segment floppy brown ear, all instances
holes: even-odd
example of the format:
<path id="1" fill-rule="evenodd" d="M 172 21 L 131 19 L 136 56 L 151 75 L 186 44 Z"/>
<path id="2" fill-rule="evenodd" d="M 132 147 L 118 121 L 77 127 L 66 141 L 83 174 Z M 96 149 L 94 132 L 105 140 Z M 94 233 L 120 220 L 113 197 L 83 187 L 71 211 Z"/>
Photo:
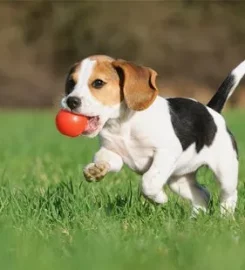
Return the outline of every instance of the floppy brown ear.
<path id="1" fill-rule="evenodd" d="M 158 94 L 158 90 L 156 84 L 156 79 L 157 73 L 153 70 L 149 68 L 145 67 L 138 66 L 132 63 L 122 60 L 116 60 L 111 63 L 116 69 L 119 75 L 124 96 L 125 101 L 128 107 L 133 110 L 138 111 L 143 110 L 149 107 L 154 101 Z"/>

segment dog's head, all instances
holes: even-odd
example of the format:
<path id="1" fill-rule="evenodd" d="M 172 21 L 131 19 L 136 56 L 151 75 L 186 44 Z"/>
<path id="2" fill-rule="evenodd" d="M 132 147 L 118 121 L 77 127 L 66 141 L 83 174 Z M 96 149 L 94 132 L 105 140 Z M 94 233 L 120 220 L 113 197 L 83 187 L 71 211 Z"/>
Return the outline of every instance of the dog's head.
<path id="1" fill-rule="evenodd" d="M 135 65 L 135 64 L 122 60 L 116 60 L 107 56 L 99 55 L 95 55 L 87 58 L 77 63 L 71 68 L 67 77 L 65 89 L 65 96 L 62 100 L 62 107 L 70 110 L 75 113 L 82 114 L 89 117 L 89 125 L 83 134 L 92 137 L 96 136 L 100 131 L 108 120 L 120 117 L 122 109 L 126 105 L 130 110 L 139 111 L 148 108 L 153 102 L 158 94 L 158 90 L 156 84 L 156 79 L 157 73 L 153 70 L 149 68 Z"/>

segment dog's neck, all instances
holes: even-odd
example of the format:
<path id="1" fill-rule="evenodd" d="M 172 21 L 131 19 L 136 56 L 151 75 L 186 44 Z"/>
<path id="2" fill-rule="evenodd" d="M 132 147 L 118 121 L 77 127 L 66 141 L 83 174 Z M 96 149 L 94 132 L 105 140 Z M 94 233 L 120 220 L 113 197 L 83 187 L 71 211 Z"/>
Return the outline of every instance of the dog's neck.
<path id="1" fill-rule="evenodd" d="M 106 129 L 113 132 L 114 131 L 118 129 L 122 124 L 128 122 L 137 112 L 130 109 L 129 109 L 125 103 L 126 102 L 121 102 L 119 110 L 120 110 L 119 115 L 119 117 L 111 118 L 106 122 L 102 130 L 105 129 Z"/>

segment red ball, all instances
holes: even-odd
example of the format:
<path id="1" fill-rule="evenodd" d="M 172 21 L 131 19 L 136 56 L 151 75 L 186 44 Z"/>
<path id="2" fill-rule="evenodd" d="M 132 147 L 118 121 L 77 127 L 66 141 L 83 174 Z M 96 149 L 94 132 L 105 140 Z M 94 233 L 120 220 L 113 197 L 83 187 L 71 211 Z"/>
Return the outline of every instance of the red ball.
<path id="1" fill-rule="evenodd" d="M 71 137 L 76 137 L 82 134 L 84 131 L 88 123 L 88 119 L 86 116 L 75 114 L 65 110 L 60 110 L 57 115 L 56 118 L 56 126 L 60 133 L 61 133 L 64 135 Z"/>

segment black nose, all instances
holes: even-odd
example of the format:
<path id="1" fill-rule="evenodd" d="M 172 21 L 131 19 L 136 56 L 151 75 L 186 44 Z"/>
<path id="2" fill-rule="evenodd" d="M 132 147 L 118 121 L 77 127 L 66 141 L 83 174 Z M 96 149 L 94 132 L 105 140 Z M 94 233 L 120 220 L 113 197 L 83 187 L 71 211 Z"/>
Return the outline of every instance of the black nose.
<path id="1" fill-rule="evenodd" d="M 68 107 L 72 110 L 80 106 L 81 104 L 81 99 L 75 96 L 70 96 L 72 97 L 68 97 L 66 101 Z"/>

